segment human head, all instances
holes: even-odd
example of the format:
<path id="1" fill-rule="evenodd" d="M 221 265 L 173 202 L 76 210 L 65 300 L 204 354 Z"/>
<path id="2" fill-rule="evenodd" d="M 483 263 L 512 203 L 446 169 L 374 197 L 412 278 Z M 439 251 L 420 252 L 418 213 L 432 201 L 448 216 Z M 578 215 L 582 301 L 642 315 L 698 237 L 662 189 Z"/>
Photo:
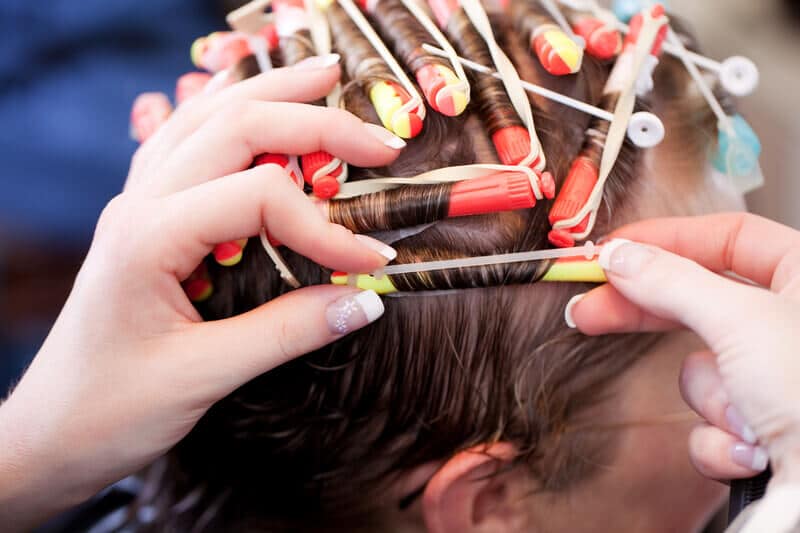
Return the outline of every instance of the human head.
<path id="1" fill-rule="evenodd" d="M 624 402 L 659 408 L 675 384 L 662 382 L 685 347 L 683 338 L 636 335 L 587 338 L 566 329 L 561 314 L 567 300 L 587 286 L 536 283 L 542 265 L 516 265 L 488 271 L 465 271 L 435 288 L 459 290 L 443 293 L 423 291 L 385 299 L 386 313 L 380 322 L 252 381 L 215 406 L 163 464 L 158 494 L 154 498 L 161 526 L 187 524 L 210 529 L 323 530 L 364 530 L 413 529 L 424 521 L 430 529 L 445 531 L 473 527 L 526 530 L 569 523 L 570 501 L 592 521 L 627 512 L 616 498 L 649 479 L 688 485 L 705 505 L 681 509 L 693 526 L 719 495 L 673 466 L 679 437 L 662 443 L 666 451 L 632 471 L 641 457 L 625 453 L 647 441 L 625 432 L 626 423 L 654 422 L 663 436 L 673 431 L 663 417 L 675 411 L 637 412 Z M 715 139 L 715 122 L 678 62 L 665 58 L 656 72 L 655 91 L 642 103 L 663 118 L 668 135 L 660 147 L 643 152 L 626 143 L 608 185 L 595 234 L 599 237 L 625 221 L 658 214 L 697 213 L 724 206 L 724 192 L 707 178 L 708 153 Z M 394 242 L 399 263 L 450 255 L 479 255 L 547 247 L 547 205 L 538 205 L 532 210 L 442 221 Z M 389 169 L 352 169 L 352 180 L 377 174 L 413 175 L 434 167 L 493 161 L 489 140 L 473 111 L 458 119 L 429 115 L 424 131 Z M 207 319 L 221 318 L 249 310 L 286 291 L 264 253 L 249 247 L 241 264 L 230 269 L 208 264 L 216 293 L 201 309 Z M 536 99 L 535 117 L 549 167 L 560 184 L 583 141 L 588 119 L 582 114 Z M 552 80 L 529 58 L 518 36 L 499 20 L 497 33 L 524 79 L 534 80 L 585 101 L 598 102 L 609 67 L 588 59 L 576 78 Z M 330 273 L 299 256 L 285 252 L 293 271 L 305 283 L 325 283 Z M 355 91 L 348 108 L 365 117 L 371 112 Z M 422 498 L 407 499 L 423 487 Z"/>

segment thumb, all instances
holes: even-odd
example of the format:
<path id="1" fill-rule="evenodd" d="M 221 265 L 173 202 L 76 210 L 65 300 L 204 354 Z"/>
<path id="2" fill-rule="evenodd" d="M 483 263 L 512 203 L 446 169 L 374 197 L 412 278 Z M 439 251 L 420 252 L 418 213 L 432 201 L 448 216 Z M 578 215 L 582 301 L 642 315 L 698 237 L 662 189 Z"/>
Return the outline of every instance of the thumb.
<path id="1" fill-rule="evenodd" d="M 224 320 L 194 324 L 185 330 L 178 342 L 181 347 L 182 369 L 185 378 L 195 387 L 202 401 L 215 402 L 250 380 L 292 359 L 320 348 L 380 318 L 384 312 L 384 306 L 379 296 L 373 291 L 359 291 L 349 287 L 315 286 L 290 292 L 247 313 Z"/>
<path id="2" fill-rule="evenodd" d="M 607 273 L 608 280 L 624 297 L 650 314 L 662 319 L 681 323 L 701 336 L 713 351 L 719 353 L 723 350 L 733 328 L 747 328 L 752 322 L 753 310 L 759 308 L 770 295 L 767 291 L 728 279 L 710 271 L 691 260 L 650 245 L 639 244 L 623 239 L 615 239 L 603 246 L 598 262 Z"/>

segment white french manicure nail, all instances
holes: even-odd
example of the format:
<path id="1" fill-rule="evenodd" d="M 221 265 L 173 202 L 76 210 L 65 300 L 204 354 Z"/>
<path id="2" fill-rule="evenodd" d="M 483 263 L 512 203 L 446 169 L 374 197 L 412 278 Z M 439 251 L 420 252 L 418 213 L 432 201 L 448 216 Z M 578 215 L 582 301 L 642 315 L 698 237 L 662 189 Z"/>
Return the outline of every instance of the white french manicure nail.
<path id="1" fill-rule="evenodd" d="M 397 256 L 397 252 L 395 249 L 379 240 L 373 238 L 366 235 L 356 234 L 355 238 L 367 247 L 383 256 L 389 262 L 394 260 Z"/>
<path id="2" fill-rule="evenodd" d="M 754 432 L 746 423 L 743 416 L 740 413 L 737 408 L 732 405 L 730 405 L 726 408 L 725 415 L 731 430 L 746 442 L 750 444 L 756 444 L 757 438 Z"/>
<path id="3" fill-rule="evenodd" d="M 568 327 L 572 329 L 576 329 L 576 324 L 572 316 L 572 310 L 575 304 L 576 304 L 584 297 L 586 293 L 581 293 L 572 297 L 568 302 L 565 307 L 564 315 L 565 321 Z"/>
<path id="4" fill-rule="evenodd" d="M 392 132 L 380 126 L 373 124 L 365 123 L 366 130 L 375 138 L 387 147 L 397 150 L 404 148 L 406 146 L 406 142 L 392 133 Z"/>
<path id="5" fill-rule="evenodd" d="M 597 261 L 604 270 L 610 270 L 611 264 L 611 257 L 616 249 L 624 244 L 632 242 L 626 239 L 612 239 L 604 243 Z"/>
<path id="6" fill-rule="evenodd" d="M 373 322 L 382 316 L 385 310 L 383 303 L 375 291 L 369 290 L 340 298 L 330 305 L 326 311 L 326 319 L 332 333 L 339 335 L 344 335 L 361 328 Z"/>
<path id="7" fill-rule="evenodd" d="M 615 274 L 621 277 L 630 277 L 638 275 L 656 256 L 654 251 L 647 246 L 624 239 L 614 239 L 603 245 L 598 262 L 605 271 Z"/>
<path id="8" fill-rule="evenodd" d="M 731 459 L 737 464 L 745 468 L 748 468 L 759 472 L 766 469 L 768 464 L 769 458 L 766 450 L 759 446 L 753 446 L 744 442 L 739 442 L 732 445 L 730 453 Z"/>
<path id="9" fill-rule="evenodd" d="M 325 55 L 309 57 L 295 64 L 292 68 L 299 70 L 317 70 L 329 68 L 339 63 L 341 58 L 339 54 L 334 53 Z"/>

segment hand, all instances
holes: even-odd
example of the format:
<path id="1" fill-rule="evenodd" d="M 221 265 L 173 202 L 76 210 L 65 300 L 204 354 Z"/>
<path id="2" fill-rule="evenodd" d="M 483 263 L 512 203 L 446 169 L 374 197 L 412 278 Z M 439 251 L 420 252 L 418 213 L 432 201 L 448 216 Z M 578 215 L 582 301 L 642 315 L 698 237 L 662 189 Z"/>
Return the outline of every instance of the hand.
<path id="1" fill-rule="evenodd" d="M 699 333 L 710 350 L 691 355 L 684 362 L 680 383 L 684 398 L 708 423 L 695 428 L 689 440 L 693 462 L 702 474 L 719 479 L 750 477 L 766 466 L 767 450 L 777 479 L 800 478 L 800 338 L 800 232 L 750 214 L 724 214 L 693 218 L 652 220 L 627 226 L 613 233 L 612 237 L 651 243 L 651 246 L 611 241 L 606 244 L 600 258 L 611 282 L 586 294 L 570 310 L 571 319 L 585 334 L 664 330 L 682 325 Z M 756 286 L 718 274 L 729 271 L 754 282 Z"/>
<path id="2" fill-rule="evenodd" d="M 86 499 L 106 485 L 141 468 L 180 441 L 212 404 L 257 375 L 339 338 L 345 330 L 334 322 L 342 304 L 356 303 L 356 311 L 344 322 L 352 330 L 378 318 L 384 310 L 377 295 L 329 285 L 296 290 L 244 315 L 218 322 L 202 322 L 180 285 L 216 244 L 258 234 L 263 226 L 281 242 L 324 266 L 346 271 L 371 271 L 387 264 L 393 249 L 328 222 L 278 165 L 266 165 L 247 170 L 254 156 L 264 152 L 304 154 L 322 149 L 359 166 L 385 165 L 395 159 L 403 143 L 382 128 L 368 125 L 345 111 L 285 102 L 318 100 L 330 91 L 339 77 L 339 67 L 323 59 L 293 68 L 277 70 L 183 104 L 135 156 L 125 192 L 109 202 L 98 223 L 93 243 L 65 306 L 46 341 L 18 386 L 0 409 L 0 522 L 5 530 L 26 529 L 49 514 Z"/>

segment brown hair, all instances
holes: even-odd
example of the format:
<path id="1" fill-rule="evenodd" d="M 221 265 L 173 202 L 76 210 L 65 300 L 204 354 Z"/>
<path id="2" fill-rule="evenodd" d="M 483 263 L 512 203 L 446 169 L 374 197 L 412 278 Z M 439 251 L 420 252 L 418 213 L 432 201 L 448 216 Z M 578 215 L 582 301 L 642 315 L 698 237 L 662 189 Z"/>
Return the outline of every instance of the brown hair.
<path id="1" fill-rule="evenodd" d="M 385 299 L 386 314 L 379 322 L 257 378 L 215 405 L 183 441 L 153 468 L 141 502 L 155 510 L 154 531 L 286 530 L 345 531 L 390 529 L 381 521 L 390 487 L 403 473 L 428 462 L 445 460 L 457 452 L 483 443 L 505 441 L 517 446 L 517 463 L 528 467 L 541 490 L 558 492 L 587 477 L 614 452 L 614 432 L 576 427 L 582 417 L 609 394 L 609 385 L 658 339 L 650 335 L 623 335 L 589 338 L 565 329 L 561 313 L 568 298 L 590 286 L 535 284 L 541 265 L 513 265 L 404 280 L 402 288 L 467 289 L 448 293 L 417 293 Z M 547 203 L 530 210 L 446 220 L 395 243 L 400 262 L 543 248 L 547 246 Z M 479 147 L 489 145 L 470 109 L 467 118 L 447 119 L 430 112 L 423 133 L 412 141 L 396 163 L 378 174 L 411 175 L 439 166 L 473 163 Z M 714 118 L 689 90 L 688 78 L 676 60 L 662 59 L 650 105 L 666 112 L 667 145 L 698 146 L 695 161 L 699 169 L 714 138 Z M 216 292 L 200 309 L 206 319 L 220 319 L 252 309 L 287 291 L 262 250 L 250 246 L 241 264 L 230 269 L 207 261 Z M 575 111 L 538 102 L 533 110 L 550 167 L 559 185 L 581 147 L 589 118 Z M 597 105 L 609 68 L 587 57 L 579 75 L 557 80 L 543 74 L 517 35 L 500 22 L 495 30 L 523 77 Z M 607 185 L 595 234 L 602 234 L 626 219 L 641 172 L 641 153 L 626 143 Z M 287 250 L 285 259 L 304 284 L 327 283 L 330 272 Z M 363 169 L 352 169 L 352 180 L 373 174 Z M 479 132 L 465 136 L 465 124 Z"/>

